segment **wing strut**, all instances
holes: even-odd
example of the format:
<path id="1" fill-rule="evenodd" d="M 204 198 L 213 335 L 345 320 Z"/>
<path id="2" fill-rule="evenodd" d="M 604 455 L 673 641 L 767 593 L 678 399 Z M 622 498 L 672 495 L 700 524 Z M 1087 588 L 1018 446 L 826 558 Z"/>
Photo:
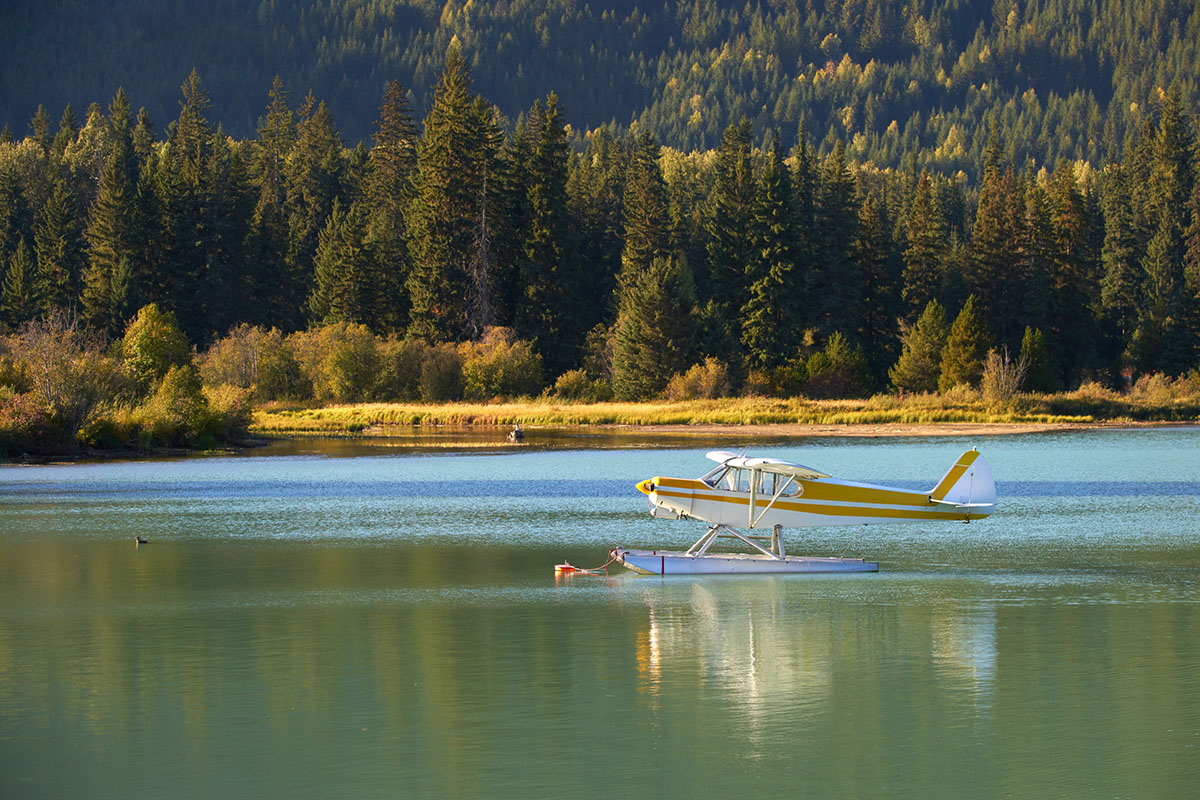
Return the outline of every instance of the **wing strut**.
<path id="1" fill-rule="evenodd" d="M 763 472 L 755 469 L 751 482 L 751 494 L 749 510 L 749 528 L 754 529 L 764 514 L 772 508 L 775 503 L 795 481 L 795 476 L 788 476 L 787 481 L 782 484 L 763 508 L 755 515 L 759 477 Z"/>

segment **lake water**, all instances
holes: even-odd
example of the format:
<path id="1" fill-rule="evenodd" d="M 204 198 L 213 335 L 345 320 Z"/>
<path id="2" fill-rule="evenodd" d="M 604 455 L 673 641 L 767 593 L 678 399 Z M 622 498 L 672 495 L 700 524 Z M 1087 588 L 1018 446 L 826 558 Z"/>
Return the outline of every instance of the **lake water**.
<path id="1" fill-rule="evenodd" d="M 418 453 L 345 441 L 280 443 L 244 456 L 0 469 L 0 798 L 740 797 L 1194 797 L 1200 774 L 1200 429 L 1180 428 L 981 438 L 704 441 L 681 448 L 627 447 L 629 440 L 530 437 L 530 447 Z M 839 477 L 922 488 L 932 486 L 964 448 L 978 446 L 994 468 L 1000 513 L 972 525 L 900 525 L 787 532 L 791 554 L 862 556 L 880 563 L 879 574 L 838 576 L 554 578 L 555 562 L 598 566 L 611 546 L 685 547 L 701 533 L 699 522 L 652 520 L 634 482 L 655 475 L 696 476 L 708 468 L 702 450 L 723 445 L 807 463 Z"/>

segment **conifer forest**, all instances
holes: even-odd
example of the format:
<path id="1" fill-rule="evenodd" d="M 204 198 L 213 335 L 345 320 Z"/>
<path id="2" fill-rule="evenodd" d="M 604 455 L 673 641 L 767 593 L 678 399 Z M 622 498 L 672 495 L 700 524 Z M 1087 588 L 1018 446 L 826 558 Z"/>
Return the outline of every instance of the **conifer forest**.
<path id="1" fill-rule="evenodd" d="M 455 399 L 536 393 L 553 386 L 564 396 L 651 399 L 686 374 L 713 391 L 826 398 L 941 391 L 979 383 L 989 357 L 1021 362 L 1021 390 L 1048 393 L 1093 382 L 1119 390 L 1146 374 L 1187 375 L 1200 367 L 1200 161 L 1196 113 L 1200 8 L 1186 1 L 777 0 L 749 4 L 694 0 L 641 9 L 633 3 L 396 1 L 166 4 L 132 0 L 89 28 L 98 11 L 78 2 L 13 3 L 5 11 L 0 101 L 0 399 L 11 418 L 35 389 L 29 330 L 56 330 L 117 361 L 130 403 L 170 389 L 195 397 L 199 382 L 250 389 L 256 399 Z M 329 377 L 330 352 L 354 361 L 353 336 L 371 337 L 374 375 Z M 254 352 L 250 376 L 234 377 L 234 353 Z M 471 371 L 489 357 L 506 378 Z M 400 365 L 381 383 L 380 353 Z"/>

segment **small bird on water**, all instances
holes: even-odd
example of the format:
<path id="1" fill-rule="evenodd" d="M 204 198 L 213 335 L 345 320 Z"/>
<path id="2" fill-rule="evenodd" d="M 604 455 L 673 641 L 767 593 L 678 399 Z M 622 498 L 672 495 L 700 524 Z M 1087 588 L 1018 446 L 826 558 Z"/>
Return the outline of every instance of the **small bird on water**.
<path id="1" fill-rule="evenodd" d="M 147 539 L 140 535 L 135 535 L 135 547 L 139 546 L 147 543 Z"/>

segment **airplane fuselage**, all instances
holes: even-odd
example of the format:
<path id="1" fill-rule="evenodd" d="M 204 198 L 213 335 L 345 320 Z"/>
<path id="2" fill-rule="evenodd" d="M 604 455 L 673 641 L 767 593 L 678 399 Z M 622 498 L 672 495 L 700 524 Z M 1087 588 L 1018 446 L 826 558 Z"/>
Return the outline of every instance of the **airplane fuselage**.
<path id="1" fill-rule="evenodd" d="M 968 521 L 988 517 L 995 506 L 965 508 L 934 500 L 929 493 L 919 492 L 832 479 L 794 480 L 777 495 L 778 487 L 730 488 L 726 485 L 711 486 L 701 479 L 655 477 L 637 487 L 649 495 L 654 515 L 672 515 L 702 520 L 712 524 L 746 528 L 801 527 L 889 523 L 907 521 Z"/>

